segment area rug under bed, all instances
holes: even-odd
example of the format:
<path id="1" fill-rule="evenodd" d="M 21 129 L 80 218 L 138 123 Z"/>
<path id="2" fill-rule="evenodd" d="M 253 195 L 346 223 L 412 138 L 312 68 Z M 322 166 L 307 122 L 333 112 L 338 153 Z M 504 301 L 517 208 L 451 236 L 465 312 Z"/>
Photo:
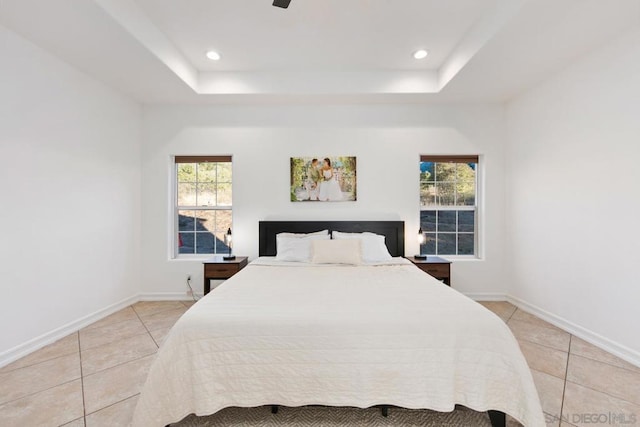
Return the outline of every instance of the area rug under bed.
<path id="1" fill-rule="evenodd" d="M 458 407 L 453 412 L 443 413 L 426 410 L 412 410 L 390 407 L 388 418 L 382 417 L 380 409 L 374 408 L 365 409 L 312 406 L 296 408 L 280 407 L 278 414 L 272 414 L 268 406 L 254 408 L 227 408 L 213 415 L 203 417 L 189 416 L 178 423 L 172 424 L 173 427 L 216 427 L 220 426 L 251 427 L 311 427 L 356 426 L 379 427 L 409 427 L 413 426 L 428 427 L 491 427 L 488 415 L 484 413 L 472 411 L 464 407 Z M 510 420 L 508 427 L 521 425 Z"/>

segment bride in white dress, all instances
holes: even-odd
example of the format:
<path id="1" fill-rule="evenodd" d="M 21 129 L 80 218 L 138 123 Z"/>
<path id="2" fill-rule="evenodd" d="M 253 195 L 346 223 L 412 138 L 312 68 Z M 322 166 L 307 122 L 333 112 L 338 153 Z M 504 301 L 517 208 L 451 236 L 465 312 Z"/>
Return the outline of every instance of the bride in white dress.
<path id="1" fill-rule="evenodd" d="M 324 158 L 322 169 L 321 169 L 324 180 L 319 183 L 318 200 L 323 201 L 342 201 L 343 195 L 338 182 L 331 166 L 331 162 L 329 158 Z"/>

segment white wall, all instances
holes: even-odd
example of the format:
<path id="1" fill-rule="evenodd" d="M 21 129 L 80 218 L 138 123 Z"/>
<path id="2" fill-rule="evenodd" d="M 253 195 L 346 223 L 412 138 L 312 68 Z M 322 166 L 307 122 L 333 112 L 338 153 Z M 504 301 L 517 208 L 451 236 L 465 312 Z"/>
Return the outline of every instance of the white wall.
<path id="1" fill-rule="evenodd" d="M 640 364 L 640 311 L 637 306 L 640 301 L 640 228 L 637 223 L 640 213 L 640 32 L 637 30 L 575 62 L 572 66 L 511 102 L 507 109 L 508 147 L 506 152 L 507 176 L 507 234 L 512 296 L 562 321 L 577 333 Z"/>
<path id="2" fill-rule="evenodd" d="M 0 290 L 2 297 L 0 316 L 0 365 L 55 336 L 57 330 L 137 294 L 139 290 L 140 190 L 140 106 L 46 53 L 0 25 L 0 157 L 2 161 L 0 172 Z"/>
<path id="3" fill-rule="evenodd" d="M 507 292 L 502 272 L 504 195 L 503 174 L 503 109 L 496 106 L 458 107 L 348 105 L 344 106 L 269 106 L 157 107 L 145 109 L 143 123 L 143 292 L 149 294 L 185 295 L 185 276 L 191 274 L 200 293 L 202 288 L 202 261 L 171 260 L 170 232 L 171 228 L 171 183 L 170 170 L 171 154 L 232 154 L 234 165 L 234 253 L 257 257 L 258 221 L 270 219 L 398 219 L 406 221 L 407 255 L 418 252 L 416 240 L 419 218 L 418 154 L 457 153 L 483 155 L 485 193 L 482 214 L 482 261 L 457 261 L 452 269 L 454 287 L 470 294 L 487 297 Z M 289 159 L 293 156 L 323 156 L 327 155 L 357 155 L 358 202 L 317 204 L 293 203 L 289 201 Z"/>

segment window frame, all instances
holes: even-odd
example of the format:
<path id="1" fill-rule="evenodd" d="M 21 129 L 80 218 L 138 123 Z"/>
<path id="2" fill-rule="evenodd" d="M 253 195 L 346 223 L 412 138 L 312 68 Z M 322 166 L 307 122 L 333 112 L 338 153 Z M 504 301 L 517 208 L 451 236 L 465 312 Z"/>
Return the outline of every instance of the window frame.
<path id="1" fill-rule="evenodd" d="M 481 156 L 477 155 L 420 155 L 419 160 L 419 164 L 424 162 L 443 163 L 476 163 L 474 180 L 475 196 L 473 205 L 441 205 L 423 206 L 421 200 L 421 186 L 424 182 L 422 180 L 420 170 L 418 173 L 419 206 L 418 217 L 418 223 L 420 228 L 422 224 L 421 215 L 423 211 L 435 211 L 436 215 L 436 236 L 441 233 L 437 231 L 438 217 L 437 211 L 470 211 L 475 212 L 474 219 L 474 233 L 462 232 L 442 232 L 442 234 L 451 234 L 455 235 L 456 254 L 441 254 L 437 253 L 437 241 L 436 244 L 436 253 L 422 253 L 422 245 L 419 244 L 418 253 L 422 255 L 442 257 L 461 260 L 477 260 L 481 259 L 481 232 L 480 228 L 481 220 L 482 190 L 481 186 L 482 162 Z M 473 254 L 457 254 L 458 250 L 458 238 L 459 234 L 473 234 L 474 238 L 474 243 Z M 432 234 L 433 232 L 424 231 L 424 234 Z"/>
<path id="2" fill-rule="evenodd" d="M 171 237 L 170 259 L 177 260 L 193 260 L 208 259 L 217 256 L 226 254 L 228 252 L 200 253 L 180 253 L 179 242 L 179 212 L 187 210 L 194 211 L 227 211 L 231 212 L 231 228 L 233 228 L 233 184 L 234 180 L 233 159 L 232 155 L 198 156 L 195 155 L 183 156 L 176 155 L 171 157 L 171 202 L 170 211 L 172 216 Z M 178 190 L 179 186 L 178 175 L 178 165 L 181 163 L 231 163 L 231 204 L 222 206 L 178 206 Z"/>

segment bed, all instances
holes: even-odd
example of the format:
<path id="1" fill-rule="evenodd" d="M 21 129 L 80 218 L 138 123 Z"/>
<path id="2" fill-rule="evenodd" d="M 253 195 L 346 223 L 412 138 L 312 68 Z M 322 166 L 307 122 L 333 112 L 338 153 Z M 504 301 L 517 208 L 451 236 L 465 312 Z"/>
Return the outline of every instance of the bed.
<path id="1" fill-rule="evenodd" d="M 288 406 L 316 405 L 388 408 L 392 406 L 450 412 L 459 404 L 477 411 L 488 411 L 493 425 L 504 424 L 504 414 L 510 415 L 525 426 L 539 427 L 546 425 L 530 371 L 515 339 L 506 325 L 490 311 L 426 274 L 401 257 L 404 253 L 404 223 L 399 221 L 345 222 L 305 222 L 265 221 L 259 224 L 259 258 L 204 297 L 184 314 L 169 333 L 152 366 L 135 410 L 133 426 L 163 426 L 180 420 L 190 414 L 209 415 L 227 407 Z M 367 265 L 312 264 L 276 260 L 276 235 L 283 232 L 308 233 L 326 229 L 348 233 L 368 231 L 384 236 L 392 261 Z"/>

